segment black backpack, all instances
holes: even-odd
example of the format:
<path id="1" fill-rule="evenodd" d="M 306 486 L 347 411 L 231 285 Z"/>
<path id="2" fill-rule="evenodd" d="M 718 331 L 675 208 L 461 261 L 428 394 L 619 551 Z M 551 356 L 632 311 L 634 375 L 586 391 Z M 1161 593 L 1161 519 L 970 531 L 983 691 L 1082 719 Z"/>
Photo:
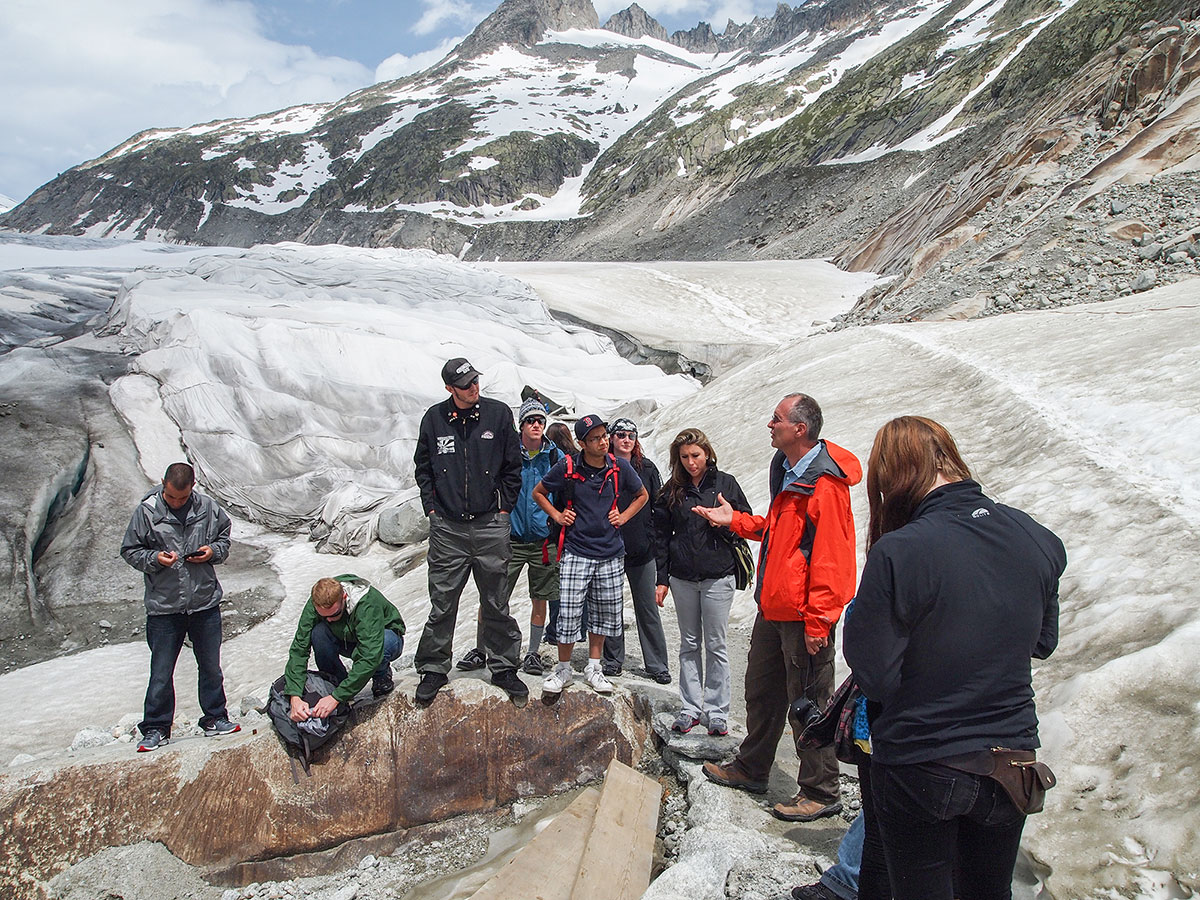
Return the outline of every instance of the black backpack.
<path id="1" fill-rule="evenodd" d="M 334 713 L 325 720 L 327 725 L 325 733 L 318 736 L 301 729 L 290 717 L 290 702 L 286 690 L 286 676 L 282 676 L 271 685 L 266 711 L 289 756 L 294 782 L 300 783 L 295 768 L 295 760 L 299 759 L 306 775 L 311 776 L 310 765 L 313 752 L 329 742 L 354 718 L 353 706 L 348 702 L 340 703 Z M 336 684 L 326 673 L 310 670 L 306 674 L 303 698 L 310 706 L 334 691 Z"/>

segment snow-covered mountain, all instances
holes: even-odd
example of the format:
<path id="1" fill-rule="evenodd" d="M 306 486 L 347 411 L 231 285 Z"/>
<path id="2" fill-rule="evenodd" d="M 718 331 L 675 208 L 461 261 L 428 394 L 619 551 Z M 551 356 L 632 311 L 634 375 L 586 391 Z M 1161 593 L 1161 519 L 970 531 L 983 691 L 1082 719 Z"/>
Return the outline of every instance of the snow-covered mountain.
<path id="1" fill-rule="evenodd" d="M 972 293 L 1001 294 L 986 265 L 996 254 L 1037 258 L 1048 241 L 1044 231 L 1071 230 L 1068 214 L 1109 201 L 1123 183 L 1163 192 L 1155 179 L 1195 170 L 1200 142 L 1200 104 L 1194 95 L 1200 32 L 1191 4 L 1176 0 L 887 0 L 815 0 L 714 34 L 706 25 L 671 35 L 635 5 L 600 27 L 589 1 L 507 0 L 458 47 L 430 70 L 363 90 L 335 103 L 298 107 L 247 119 L 144 132 L 99 158 L 62 174 L 3 218 L 3 224 L 26 231 L 125 236 L 241 246 L 277 241 L 433 248 L 469 259 L 741 259 L 833 256 L 845 268 L 905 275 L 864 308 L 864 314 L 903 317 L 928 307 L 932 287 L 908 305 L 895 296 L 938 281 L 938 264 L 963 259 L 977 284 L 942 283 L 937 306 Z M 971 259 L 984 236 L 1002 233 L 1006 243 Z M 1091 254 L 1102 241 L 1088 234 L 1079 250 Z"/>
<path id="2" fill-rule="evenodd" d="M 6 212 L 16 206 L 18 202 L 12 198 L 4 194 L 0 194 L 0 214 Z"/>

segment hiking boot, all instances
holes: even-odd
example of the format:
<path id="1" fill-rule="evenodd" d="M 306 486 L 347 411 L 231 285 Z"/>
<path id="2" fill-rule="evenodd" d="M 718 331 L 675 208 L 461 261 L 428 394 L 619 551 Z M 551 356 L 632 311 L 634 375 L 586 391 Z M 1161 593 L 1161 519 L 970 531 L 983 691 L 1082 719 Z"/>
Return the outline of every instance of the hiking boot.
<path id="1" fill-rule="evenodd" d="M 459 670 L 468 671 L 472 671 L 481 669 L 485 667 L 487 661 L 486 656 L 480 648 L 474 648 L 467 653 L 456 665 Z"/>
<path id="2" fill-rule="evenodd" d="M 842 900 L 837 894 L 820 882 L 794 887 L 791 892 L 791 897 L 795 900 Z"/>
<path id="3" fill-rule="evenodd" d="M 208 737 L 221 736 L 238 732 L 241 730 L 241 725 L 230 722 L 226 717 L 220 717 L 203 726 L 204 735 Z"/>
<path id="4" fill-rule="evenodd" d="M 372 679 L 372 693 L 374 698 L 378 699 L 392 692 L 395 686 L 392 673 L 390 668 L 382 673 L 376 673 Z"/>
<path id="5" fill-rule="evenodd" d="M 690 714 L 682 711 L 677 717 L 671 726 L 671 731 L 679 733 L 687 733 L 700 722 L 699 718 Z"/>
<path id="6" fill-rule="evenodd" d="M 601 666 L 597 663 L 593 662 L 589 662 L 585 667 L 584 674 L 585 681 L 598 693 L 607 694 L 613 692 L 613 686 L 608 680 Z"/>
<path id="7" fill-rule="evenodd" d="M 842 811 L 842 804 L 838 801 L 828 804 L 823 804 L 807 798 L 801 793 L 788 802 L 775 804 L 771 810 L 773 816 L 784 821 L 795 822 L 812 822 L 824 817 L 836 815 Z"/>
<path id="8" fill-rule="evenodd" d="M 722 766 L 712 762 L 706 762 L 703 766 L 704 775 L 711 781 L 721 785 L 757 794 L 763 794 L 767 792 L 768 784 L 766 780 L 754 780 L 745 775 L 735 761 L 726 766 Z"/>
<path id="9" fill-rule="evenodd" d="M 137 752 L 151 752 L 170 742 L 166 733 L 158 729 L 151 728 L 145 734 L 137 746 Z"/>
<path id="10" fill-rule="evenodd" d="M 607 663 L 602 665 L 601 670 L 602 674 L 607 677 L 619 677 L 622 673 L 622 667 L 618 665 Z"/>
<path id="11" fill-rule="evenodd" d="M 669 671 L 663 670 L 665 671 L 649 673 L 651 678 L 657 683 L 661 685 L 671 684 L 672 677 Z"/>
<path id="12" fill-rule="evenodd" d="M 543 675 L 545 671 L 545 666 L 540 654 L 530 651 L 523 656 L 522 671 L 528 674 L 535 675 Z"/>
<path id="13" fill-rule="evenodd" d="M 529 697 L 529 690 L 527 686 L 519 677 L 515 669 L 504 669 L 492 674 L 492 684 L 498 686 L 507 693 L 511 701 L 521 707 Z"/>
<path id="14" fill-rule="evenodd" d="M 729 732 L 728 725 L 725 719 L 718 717 L 710 716 L 708 722 L 708 734 L 711 736 L 726 736 Z"/>
<path id="15" fill-rule="evenodd" d="M 573 670 L 570 662 L 559 662 L 543 681 L 542 688 L 543 694 L 560 694 L 564 688 L 570 684 L 573 679 Z"/>
<path id="16" fill-rule="evenodd" d="M 418 703 L 427 704 L 432 701 L 440 689 L 448 683 L 448 677 L 441 673 L 428 671 L 422 674 L 420 682 L 415 693 L 415 699 Z"/>

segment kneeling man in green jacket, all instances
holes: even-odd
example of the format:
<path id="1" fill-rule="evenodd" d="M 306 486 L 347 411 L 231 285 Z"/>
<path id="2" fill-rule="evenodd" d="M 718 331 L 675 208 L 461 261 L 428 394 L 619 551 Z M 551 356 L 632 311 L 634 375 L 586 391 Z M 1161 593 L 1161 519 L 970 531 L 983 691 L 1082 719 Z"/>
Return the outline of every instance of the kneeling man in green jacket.
<path id="1" fill-rule="evenodd" d="M 378 698 L 392 691 L 394 687 L 390 664 L 402 653 L 405 625 L 397 608 L 364 578 L 349 574 L 319 580 L 314 586 L 302 612 L 289 655 L 285 675 L 293 722 L 327 717 L 335 711 L 339 703 L 350 701 L 371 678 L 373 696 Z M 331 677 L 338 687 L 311 707 L 303 698 L 310 648 L 318 669 Z M 353 660 L 349 673 L 342 661 L 342 656 Z"/>

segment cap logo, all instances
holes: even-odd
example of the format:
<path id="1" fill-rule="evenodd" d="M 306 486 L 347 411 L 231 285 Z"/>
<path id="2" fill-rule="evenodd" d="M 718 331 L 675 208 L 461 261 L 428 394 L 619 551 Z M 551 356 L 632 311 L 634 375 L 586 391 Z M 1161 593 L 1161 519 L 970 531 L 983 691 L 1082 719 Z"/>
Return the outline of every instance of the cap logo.
<path id="1" fill-rule="evenodd" d="M 457 374 L 462 374 L 467 372 L 471 370 L 471 366 L 469 362 L 465 362 L 457 368 L 456 371 Z"/>

